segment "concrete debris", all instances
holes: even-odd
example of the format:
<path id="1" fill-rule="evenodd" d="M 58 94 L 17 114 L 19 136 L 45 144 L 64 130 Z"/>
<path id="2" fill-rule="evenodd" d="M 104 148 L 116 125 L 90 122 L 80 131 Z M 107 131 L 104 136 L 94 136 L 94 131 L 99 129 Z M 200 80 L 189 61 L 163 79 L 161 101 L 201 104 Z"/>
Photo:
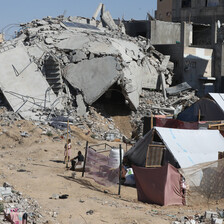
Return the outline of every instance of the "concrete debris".
<path id="1" fill-rule="evenodd" d="M 182 92 L 181 91 L 178 95 L 172 96 L 168 96 L 166 101 L 164 98 L 162 93 L 160 92 L 143 90 L 143 91 L 140 98 L 140 103 L 138 108 L 136 112 L 132 112 L 131 116 L 132 120 L 132 122 L 136 130 L 136 135 L 141 136 L 143 132 L 143 120 L 142 120 L 144 116 L 158 115 L 173 116 L 175 117 L 178 113 L 179 107 L 184 108 L 196 102 L 199 98 L 195 96 L 195 92 L 194 90 L 190 90 Z"/>
<path id="2" fill-rule="evenodd" d="M 219 216 L 217 212 L 210 211 L 206 211 L 204 215 L 198 214 L 191 216 L 186 216 L 182 217 L 179 219 L 175 221 L 172 221 L 172 224 L 197 224 L 199 223 L 204 224 L 208 223 L 213 224 L 222 224 L 223 222 L 223 221 L 222 217 Z"/>
<path id="3" fill-rule="evenodd" d="M 65 67 L 64 77 L 73 87 L 82 91 L 84 95 L 84 99 L 86 103 L 90 105 L 94 102 L 101 96 L 116 82 L 119 77 L 119 74 L 116 69 L 116 64 L 117 62 L 115 58 L 110 56 L 106 56 L 106 57 L 83 61 L 77 64 L 70 64 Z"/>
<path id="4" fill-rule="evenodd" d="M 66 128 L 66 122 L 51 120 L 61 116 L 73 117 L 74 125 L 90 128 L 95 138 L 105 139 L 105 133 L 110 132 L 109 125 L 114 125 L 113 133 L 117 138 L 122 139 L 122 135 L 109 118 L 105 118 L 109 124 L 103 129 L 100 124 L 94 122 L 96 110 L 91 114 L 94 109 L 92 105 L 106 95 L 111 95 L 112 91 L 119 92 L 120 98 L 124 98 L 127 105 L 137 117 L 134 123 L 139 123 L 140 111 L 142 118 L 144 113 L 167 114 L 163 108 L 169 108 L 171 103 L 179 98 L 174 97 L 172 101 L 169 97 L 165 103 L 166 93 L 165 89 L 171 85 L 173 74 L 173 63 L 169 61 L 171 57 L 163 55 L 154 49 L 149 40 L 141 36 L 134 38 L 125 34 L 121 30 L 121 26 L 115 24 L 109 12 L 104 10 L 104 5 L 100 4 L 92 19 L 80 17 L 71 17 L 66 18 L 62 16 L 55 18 L 47 17 L 40 20 L 34 20 L 26 24 L 22 24 L 16 38 L 2 43 L 0 47 L 0 93 L 8 102 L 13 111 L 21 117 L 27 119 L 46 121 L 56 128 L 62 130 Z M 95 19 L 101 10 L 101 22 Z M 152 105 L 147 102 L 151 100 L 156 100 Z M 175 113 L 177 105 L 170 110 Z M 163 86 L 163 97 L 159 92 Z"/>
<path id="5" fill-rule="evenodd" d="M 166 88 L 166 91 L 168 95 L 175 95 L 180 93 L 180 92 L 192 89 L 192 87 L 186 82 L 184 82 L 182 83 L 172 87 Z"/>
<path id="6" fill-rule="evenodd" d="M 3 205 L 5 214 L 9 214 L 11 210 L 15 210 L 19 212 L 27 213 L 27 223 L 45 223 L 46 220 L 44 218 L 41 214 L 40 207 L 37 202 L 37 201 L 31 198 L 26 198 L 19 192 L 15 190 L 12 186 L 6 188 L 3 184 L 3 187 L 0 187 L 0 194 L 2 199 L 1 202 Z M 0 218 L 0 223 L 5 223 L 4 218 L 2 221 Z"/>

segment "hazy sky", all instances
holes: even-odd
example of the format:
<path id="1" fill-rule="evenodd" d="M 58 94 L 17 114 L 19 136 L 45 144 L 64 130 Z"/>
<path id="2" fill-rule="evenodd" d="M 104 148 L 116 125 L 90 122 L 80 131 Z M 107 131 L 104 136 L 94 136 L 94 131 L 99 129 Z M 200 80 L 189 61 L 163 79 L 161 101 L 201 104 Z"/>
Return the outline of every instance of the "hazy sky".
<path id="1" fill-rule="evenodd" d="M 0 0 L 0 32 L 5 32 L 9 31 L 9 28 L 4 28 L 10 24 L 17 24 L 21 23 L 28 22 L 34 19 L 40 19 L 44 17 L 49 16 L 55 17 L 63 14 L 67 17 L 68 16 L 81 16 L 91 18 L 95 11 L 99 3 L 104 3 L 107 11 L 109 10 L 113 18 L 123 18 L 127 20 L 132 18 L 137 20 L 142 19 L 146 19 L 147 12 L 154 16 L 154 12 L 156 8 L 157 4 L 157 0 L 97 0 Z M 16 30 L 16 28 L 14 27 L 11 29 Z"/>

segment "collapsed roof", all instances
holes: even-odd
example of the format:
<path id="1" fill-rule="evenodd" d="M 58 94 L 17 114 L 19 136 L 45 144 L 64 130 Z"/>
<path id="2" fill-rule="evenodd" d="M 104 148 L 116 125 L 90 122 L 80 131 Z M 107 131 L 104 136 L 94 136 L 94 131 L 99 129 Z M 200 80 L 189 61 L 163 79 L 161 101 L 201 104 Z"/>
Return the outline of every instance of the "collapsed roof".
<path id="1" fill-rule="evenodd" d="M 28 119 L 32 117 L 31 113 L 35 107 L 46 108 L 61 108 L 65 98 L 70 98 L 69 88 L 73 87 L 77 92 L 82 94 L 84 102 L 89 105 L 95 102 L 115 84 L 119 87 L 121 92 L 131 109 L 137 110 L 139 103 L 139 99 L 142 89 L 160 89 L 162 84 L 167 83 L 162 87 L 167 87 L 173 74 L 168 66 L 169 58 L 164 56 L 155 50 L 148 40 L 142 37 L 132 38 L 123 33 L 116 24 L 111 24 L 110 18 L 106 12 L 103 21 L 110 29 L 103 27 L 101 22 L 80 17 L 71 17 L 65 18 L 62 16 L 55 18 L 48 17 L 41 20 L 35 20 L 26 24 L 21 24 L 21 29 L 18 33 L 16 38 L 10 41 L 7 41 L 0 45 L 0 88 L 6 98 L 14 111 L 18 112 L 22 117 Z M 37 97 L 42 103 L 37 103 L 32 100 Z M 116 30 L 111 29 L 116 25 Z M 159 81 L 162 76 L 163 82 Z M 12 92 L 15 94 L 8 94 Z"/>

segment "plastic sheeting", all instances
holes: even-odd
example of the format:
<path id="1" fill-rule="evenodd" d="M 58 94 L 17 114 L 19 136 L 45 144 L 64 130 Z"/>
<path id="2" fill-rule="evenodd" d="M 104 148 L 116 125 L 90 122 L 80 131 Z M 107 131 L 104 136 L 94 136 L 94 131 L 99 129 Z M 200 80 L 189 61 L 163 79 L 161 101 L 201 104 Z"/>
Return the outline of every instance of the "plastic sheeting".
<path id="1" fill-rule="evenodd" d="M 88 178 L 94 179 L 96 183 L 106 186 L 110 186 L 115 185 L 119 182 L 119 171 L 118 167 L 116 170 L 109 162 L 109 157 L 106 156 L 101 153 L 99 153 L 90 148 L 88 148 L 86 160 L 85 172 L 85 176 Z"/>
<path id="2" fill-rule="evenodd" d="M 211 121 L 224 120 L 224 105 L 222 110 L 219 103 L 211 99 L 206 98 L 202 98 L 188 108 L 186 109 L 182 112 L 178 114 L 177 119 L 182 121 L 191 122 L 197 122 L 199 119 L 199 113 L 200 115 L 200 121 Z M 200 109 L 200 113 L 199 111 Z"/>
<path id="3" fill-rule="evenodd" d="M 176 205 L 174 204 L 183 205 L 183 200 L 182 193 L 180 184 L 181 182 L 181 176 L 175 167 L 169 164 L 163 167 L 155 168 L 145 168 L 133 166 L 136 183 L 137 192 L 139 201 L 161 205 Z"/>
<path id="4" fill-rule="evenodd" d="M 187 191 L 187 204 L 207 203 L 210 200 L 218 200 L 224 197 L 224 159 L 220 159 L 222 160 L 218 160 L 211 162 L 199 164 L 188 168 L 180 169 L 179 170 L 181 173 L 185 178 L 189 189 Z M 196 198 L 197 196 L 197 200 L 195 200 L 195 196 Z"/>
<path id="5" fill-rule="evenodd" d="M 218 130 L 193 130 L 175 129 L 156 127 L 155 129 L 167 147 L 173 155 L 178 162 L 181 168 L 189 167 L 200 163 L 214 161 L 218 159 L 218 152 L 223 151 L 224 145 L 224 139 Z"/>

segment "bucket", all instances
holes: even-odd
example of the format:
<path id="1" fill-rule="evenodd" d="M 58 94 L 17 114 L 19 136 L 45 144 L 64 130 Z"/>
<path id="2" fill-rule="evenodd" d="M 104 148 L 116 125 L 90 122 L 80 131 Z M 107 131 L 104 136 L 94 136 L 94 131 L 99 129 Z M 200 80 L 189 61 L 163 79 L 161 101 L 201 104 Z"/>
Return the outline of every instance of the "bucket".
<path id="1" fill-rule="evenodd" d="M 115 168 L 115 169 L 119 167 L 120 163 L 120 157 L 119 148 L 115 148 L 111 149 L 109 156 L 109 160 L 108 164 L 109 163 L 108 165 L 113 168 Z M 124 156 L 123 148 L 121 151 L 121 157 L 123 160 L 123 154 Z"/>

